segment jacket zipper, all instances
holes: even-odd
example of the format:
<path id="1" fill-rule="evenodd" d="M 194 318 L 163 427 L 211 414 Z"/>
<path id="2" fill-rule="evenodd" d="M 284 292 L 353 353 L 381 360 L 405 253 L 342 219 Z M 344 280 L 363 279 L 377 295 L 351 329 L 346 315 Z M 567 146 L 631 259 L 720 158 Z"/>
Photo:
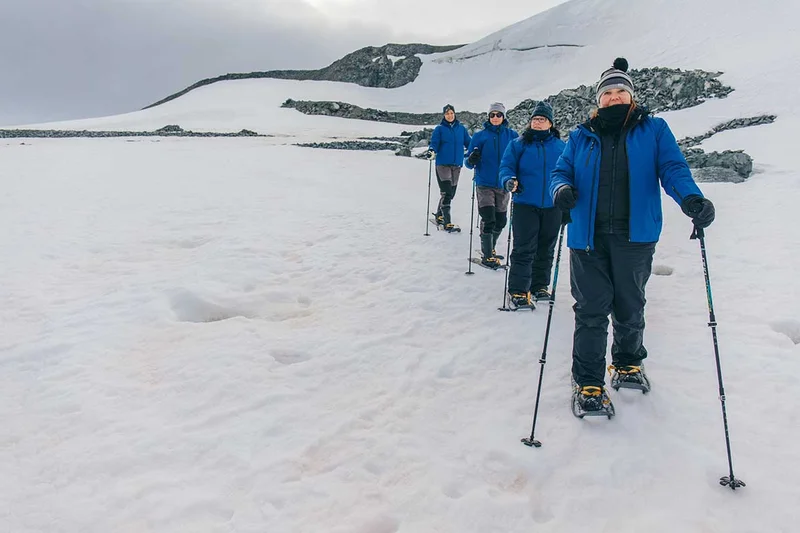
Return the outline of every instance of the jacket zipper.
<path id="1" fill-rule="evenodd" d="M 618 138 L 613 141 L 612 148 L 612 180 L 610 189 L 609 212 L 609 233 L 614 234 L 613 225 L 613 217 L 615 185 L 617 170 L 617 144 L 619 139 Z"/>
<path id="2" fill-rule="evenodd" d="M 629 130 L 624 132 L 624 137 L 623 142 L 625 142 L 625 161 L 628 171 L 628 176 L 629 184 L 628 182 L 629 204 L 629 215 L 628 220 L 629 224 L 628 229 L 628 242 L 632 242 L 631 231 L 633 226 L 632 223 L 632 215 L 633 211 L 632 204 L 633 206 L 631 185 L 632 181 L 632 174 L 630 170 L 630 163 L 628 155 L 627 142 L 627 133 L 635 127 L 642 120 L 639 116 Z"/>
<path id="3" fill-rule="evenodd" d="M 595 183 L 595 177 L 593 174 L 592 179 L 592 189 L 589 202 L 590 209 L 589 210 L 589 217 L 587 221 L 587 245 L 585 251 L 588 253 L 590 250 L 589 242 L 590 238 L 592 216 L 592 209 L 591 207 L 593 202 Z M 594 147 L 595 141 L 596 140 L 592 139 L 589 152 L 587 155 L 585 166 L 588 167 L 592 152 Z"/>
<path id="4" fill-rule="evenodd" d="M 547 179 L 546 170 L 546 151 L 544 148 L 544 142 L 540 142 L 539 144 L 542 149 L 543 170 L 543 174 L 542 181 L 543 179 L 542 192 L 541 206 L 544 210 L 545 206 L 545 199 Z"/>
<path id="5" fill-rule="evenodd" d="M 628 183 L 629 203 L 628 210 L 629 208 L 628 224 L 628 242 L 632 242 L 631 232 L 632 228 L 632 211 L 633 213 L 632 205 L 633 207 L 632 198 L 632 175 L 630 169 L 630 164 L 628 156 L 627 141 L 627 132 L 624 139 L 625 145 L 625 163 L 627 167 L 628 171 Z"/>
<path id="6" fill-rule="evenodd" d="M 499 162 L 501 158 L 500 149 L 499 151 L 500 137 L 500 131 L 498 128 L 498 130 L 495 134 L 495 144 L 496 152 L 498 155 L 498 162 Z M 496 178 L 496 182 L 497 188 L 503 188 L 500 186 L 499 169 L 499 164 L 498 167 L 498 172 Z"/>
<path id="7" fill-rule="evenodd" d="M 452 135 L 452 139 L 454 146 L 454 164 L 458 157 L 458 147 L 456 142 L 455 125 L 455 120 L 450 126 L 451 131 Z M 462 148 L 462 153 L 463 151 L 463 146 Z"/>
<path id="8" fill-rule="evenodd" d="M 589 152 L 586 159 L 585 166 L 588 166 L 591 155 L 593 150 L 594 144 L 594 139 L 592 139 Z"/>

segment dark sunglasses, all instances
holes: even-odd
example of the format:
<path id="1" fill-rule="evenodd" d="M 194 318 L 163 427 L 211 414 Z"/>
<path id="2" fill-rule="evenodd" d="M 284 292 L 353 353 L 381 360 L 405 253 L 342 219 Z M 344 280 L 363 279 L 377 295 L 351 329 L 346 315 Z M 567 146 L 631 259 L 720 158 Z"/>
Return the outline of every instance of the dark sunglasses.
<path id="1" fill-rule="evenodd" d="M 493 118 L 497 117 L 501 118 L 504 116 L 503 113 L 497 112 L 492 112 L 488 114 L 489 118 Z"/>

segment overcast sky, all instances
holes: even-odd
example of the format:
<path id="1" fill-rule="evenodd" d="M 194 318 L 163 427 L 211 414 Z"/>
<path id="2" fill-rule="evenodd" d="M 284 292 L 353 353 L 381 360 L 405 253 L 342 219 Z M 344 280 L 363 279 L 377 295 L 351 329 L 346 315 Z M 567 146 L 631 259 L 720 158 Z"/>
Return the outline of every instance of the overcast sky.
<path id="1" fill-rule="evenodd" d="M 380 46 L 389 42 L 422 42 L 432 44 L 453 44 L 473 42 L 490 33 L 559 4 L 565 0 L 511 0 L 491 2 L 482 0 L 41 0 L 0 0 L 0 126 L 122 113 L 138 109 L 206 77 L 257 70 L 321 68 L 348 53 L 364 46 Z"/>

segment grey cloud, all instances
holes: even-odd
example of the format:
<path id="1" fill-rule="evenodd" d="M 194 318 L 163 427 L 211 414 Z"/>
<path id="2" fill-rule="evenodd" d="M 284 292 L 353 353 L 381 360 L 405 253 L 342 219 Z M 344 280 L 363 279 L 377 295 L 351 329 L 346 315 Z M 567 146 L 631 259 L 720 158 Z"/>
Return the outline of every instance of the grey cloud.
<path id="1" fill-rule="evenodd" d="M 565 0 L 506 0 L 500 9 L 486 4 L 485 0 L 409 0 L 399 5 L 380 0 L 312 1 L 319 9 L 302 0 L 0 0 L 0 126 L 122 113 L 139 109 L 199 80 L 231 72 L 244 72 L 256 70 L 319 68 L 360 47 L 395 42 L 424 42 L 432 44 L 467 43 Z"/>
<path id="2" fill-rule="evenodd" d="M 17 2 L 3 2 L 0 8 L 0 123 L 6 125 L 112 114 L 135 110 L 203 78 L 230 72 L 292 68 L 316 68 L 324 66 L 353 49 L 387 41 L 387 29 L 357 24 L 332 25 L 313 8 L 299 1 L 277 0 L 262 1 L 252 0 L 144 0 L 130 1 L 108 0 L 26 0 Z"/>

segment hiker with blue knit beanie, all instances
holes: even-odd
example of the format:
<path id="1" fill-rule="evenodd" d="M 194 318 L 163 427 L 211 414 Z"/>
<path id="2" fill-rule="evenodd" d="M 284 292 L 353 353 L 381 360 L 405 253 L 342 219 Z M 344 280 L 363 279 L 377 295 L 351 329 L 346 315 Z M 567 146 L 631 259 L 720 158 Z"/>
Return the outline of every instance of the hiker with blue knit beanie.
<path id="1" fill-rule="evenodd" d="M 436 160 L 435 167 L 437 180 L 440 190 L 440 198 L 436 214 L 437 225 L 449 232 L 458 231 L 458 227 L 451 223 L 451 203 L 455 195 L 461 170 L 464 160 L 464 151 L 469 146 L 471 138 L 466 129 L 456 118 L 455 110 L 452 105 L 446 104 L 443 108 L 443 118 L 440 124 L 433 131 L 426 155 L 429 160 Z"/>
<path id="2" fill-rule="evenodd" d="M 496 101 L 489 106 L 488 119 L 484 124 L 484 129 L 475 133 L 468 148 L 467 168 L 474 169 L 474 177 L 479 215 L 481 219 L 480 226 L 481 251 L 482 255 L 481 264 L 486 267 L 496 269 L 501 266 L 500 260 L 504 258 L 496 254 L 495 249 L 496 243 L 507 222 L 507 212 L 510 195 L 502 186 L 499 174 L 501 159 L 509 143 L 519 135 L 508 127 L 505 105 Z"/>
<path id="3" fill-rule="evenodd" d="M 534 107 L 528 127 L 520 138 L 510 143 L 503 156 L 500 172 L 501 183 L 508 191 L 513 192 L 512 222 L 513 247 L 511 252 L 508 285 L 509 304 L 513 308 L 535 308 L 535 300 L 549 298 L 550 294 L 548 290 L 557 236 L 562 222 L 562 212 L 554 207 L 549 190 L 550 175 L 565 146 L 554 124 L 553 108 L 542 100 Z"/>
<path id="4" fill-rule="evenodd" d="M 653 257 L 662 227 L 661 188 L 678 204 L 696 227 L 705 228 L 714 221 L 714 205 L 703 196 L 667 123 L 636 103 L 634 85 L 625 59 L 617 58 L 610 69 L 603 72 L 596 86 L 597 109 L 588 120 L 571 132 L 567 146 L 553 171 L 550 188 L 556 206 L 570 211 L 572 221 L 568 226 L 568 246 L 570 250 L 570 279 L 575 319 L 572 374 L 574 386 L 573 411 L 576 416 L 613 414 L 613 406 L 604 385 L 609 314 L 613 325 L 612 362 L 610 368 L 612 389 L 629 388 L 647 391 L 651 388 L 641 363 L 648 355 L 643 343 L 645 296 L 645 286 L 651 274 Z"/>

